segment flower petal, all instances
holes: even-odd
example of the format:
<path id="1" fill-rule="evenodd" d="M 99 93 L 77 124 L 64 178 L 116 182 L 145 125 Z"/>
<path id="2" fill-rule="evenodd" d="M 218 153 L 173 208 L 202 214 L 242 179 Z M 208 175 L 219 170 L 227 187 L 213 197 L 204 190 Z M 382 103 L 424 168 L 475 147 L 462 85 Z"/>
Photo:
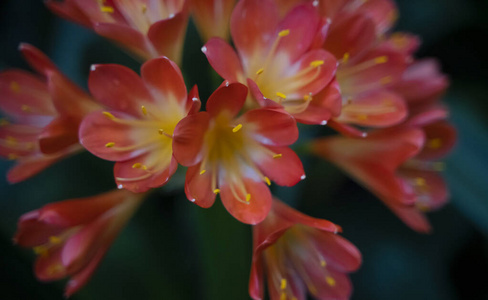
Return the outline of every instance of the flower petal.
<path id="1" fill-rule="evenodd" d="M 220 87 L 210 96 L 206 104 L 206 110 L 213 118 L 224 112 L 228 113 L 228 117 L 232 118 L 238 114 L 244 104 L 247 96 L 248 90 L 246 86 L 239 83 L 230 83 L 232 84 L 227 84 Z"/>
<path id="2" fill-rule="evenodd" d="M 25 43 L 21 43 L 19 46 L 19 50 L 20 50 L 25 59 L 33 69 L 34 69 L 40 74 L 47 76 L 47 71 L 58 71 L 57 67 L 53 63 L 45 54 L 35 47 L 29 44 Z"/>
<path id="3" fill-rule="evenodd" d="M 350 242 L 341 236 L 327 232 L 321 231 L 310 231 L 311 236 L 310 238 L 320 252 L 326 262 L 326 264 L 341 272 L 352 272 L 357 270 L 361 264 L 362 260 L 361 252 Z"/>
<path id="4" fill-rule="evenodd" d="M 188 168 L 186 175 L 185 186 L 185 192 L 188 199 L 203 208 L 208 208 L 212 206 L 215 201 L 216 195 L 212 189 L 212 179 L 215 171 L 210 169 L 205 172 L 201 174 L 200 164 Z"/>
<path id="5" fill-rule="evenodd" d="M 237 123 L 245 124 L 245 126 L 251 126 L 253 133 L 253 139 L 263 144 L 275 146 L 284 146 L 293 144 L 298 138 L 298 129 L 295 121 L 293 117 L 286 113 L 269 109 L 255 109 L 247 112 L 241 117 L 238 119 Z"/>
<path id="6" fill-rule="evenodd" d="M 261 153 L 257 153 L 253 154 L 253 159 L 256 163 L 261 171 L 275 183 L 282 186 L 292 186 L 296 184 L 301 180 L 305 179 L 305 173 L 301 161 L 294 151 L 287 147 L 274 147 L 268 146 L 268 148 L 271 152 L 282 155 L 279 158 L 275 158 L 267 153 L 264 155 Z"/>
<path id="7" fill-rule="evenodd" d="M 231 191 L 239 188 L 231 187 L 234 183 L 228 182 L 221 178 L 220 181 L 220 190 L 222 202 L 228 212 L 241 222 L 248 224 L 256 224 L 262 222 L 268 214 L 271 208 L 271 194 L 267 185 L 261 181 L 255 181 L 250 178 L 242 178 L 242 183 L 247 193 L 252 197 L 245 203 L 241 202 L 249 196 L 237 192 L 241 200 L 236 199 L 236 194 Z"/>
<path id="8" fill-rule="evenodd" d="M 34 270 L 36 276 L 38 280 L 43 281 L 50 281 L 59 280 L 67 276 L 68 272 L 65 266 L 63 265 L 61 257 L 61 249 L 63 248 L 58 247 L 48 252 L 47 255 L 39 255 L 35 263 Z"/>
<path id="9" fill-rule="evenodd" d="M 39 145 L 42 152 L 46 154 L 54 154 L 65 149 L 70 146 L 78 143 L 78 122 L 73 122 L 73 120 L 69 118 L 58 117 L 45 127 L 42 132 L 39 136 Z"/>
<path id="10" fill-rule="evenodd" d="M 49 237 L 56 236 L 64 230 L 64 228 L 59 226 L 40 221 L 39 220 L 39 210 L 35 210 L 24 214 L 19 218 L 17 231 L 13 239 L 15 243 L 23 247 L 33 247 L 45 244 L 49 241 Z"/>
<path id="11" fill-rule="evenodd" d="M 223 40 L 219 38 L 211 38 L 205 45 L 202 49 L 203 52 L 206 56 L 210 64 L 218 74 L 226 80 L 230 82 L 240 82 L 244 76 L 243 71 L 240 60 L 232 47 Z"/>
<path id="12" fill-rule="evenodd" d="M 89 77 L 88 85 L 91 92 L 98 101 L 107 106 L 115 110 L 137 116 L 141 114 L 141 102 L 153 102 L 152 98 L 143 81 L 135 72 L 124 66 L 113 64 L 105 65 L 93 65 Z"/>
<path id="13" fill-rule="evenodd" d="M 204 137 L 209 125 L 210 117 L 207 112 L 200 112 L 195 114 L 187 116 L 178 123 L 173 134 L 173 152 L 175 157 L 179 163 L 185 166 L 191 166 L 201 161 L 203 147 Z"/>

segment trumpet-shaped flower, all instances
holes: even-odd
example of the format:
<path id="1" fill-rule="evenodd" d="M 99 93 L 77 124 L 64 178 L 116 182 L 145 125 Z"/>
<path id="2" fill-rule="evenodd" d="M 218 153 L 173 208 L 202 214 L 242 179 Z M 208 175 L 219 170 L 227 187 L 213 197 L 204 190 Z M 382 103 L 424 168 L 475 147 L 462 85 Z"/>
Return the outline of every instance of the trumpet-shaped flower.
<path id="1" fill-rule="evenodd" d="M 202 38 L 205 42 L 213 37 L 217 37 L 228 40 L 229 36 L 229 29 L 230 17 L 236 1 L 234 0 L 189 0 L 192 15 Z"/>
<path id="2" fill-rule="evenodd" d="M 222 86 L 211 95 L 207 102 L 206 111 L 191 115 L 182 120 L 175 129 L 173 142 L 174 154 L 179 163 L 185 166 L 189 166 L 186 176 L 185 191 L 188 199 L 203 207 L 209 207 L 215 202 L 216 194 L 220 194 L 223 204 L 233 216 L 244 223 L 255 224 L 261 222 L 269 212 L 271 205 L 271 196 L 268 186 L 273 181 L 280 185 L 292 186 L 305 177 L 302 165 L 297 155 L 287 147 L 298 139 L 298 131 L 295 120 L 287 113 L 269 109 L 258 109 L 250 110 L 239 116 L 236 116 L 242 108 L 248 91 L 244 85 L 237 83 Z"/>
<path id="3" fill-rule="evenodd" d="M 281 20 L 280 19 L 277 5 L 272 0 L 244 0 L 238 2 L 231 16 L 231 35 L 237 50 L 237 54 L 226 42 L 220 39 L 211 39 L 202 49 L 212 66 L 222 77 L 230 82 L 238 82 L 248 85 L 252 95 L 260 106 L 282 107 L 286 111 L 295 116 L 298 121 L 313 124 L 325 124 L 331 116 L 329 105 L 338 99 L 323 99 L 328 93 L 317 94 L 332 81 L 336 70 L 337 61 L 331 54 L 324 50 L 320 49 L 311 50 L 312 45 L 325 29 L 327 25 L 322 23 L 315 9 L 311 4 L 301 5 L 294 9 Z M 246 103 L 248 108 L 256 106 L 251 100 Z"/>
<path id="4" fill-rule="evenodd" d="M 7 178 L 12 183 L 24 180 L 36 174 L 58 160 L 82 149 L 78 143 L 78 127 L 84 115 L 100 107 L 84 92 L 63 75 L 47 57 L 33 46 L 26 44 L 21 44 L 19 48 L 26 60 L 39 75 L 20 70 L 8 70 L 0 72 L 0 108 L 6 115 L 7 119 L 2 119 L 0 123 L 0 156 L 17 161 L 16 165 L 9 171 Z"/>
<path id="5" fill-rule="evenodd" d="M 188 10 L 186 0 L 67 0 L 61 1 L 49 0 L 45 3 L 53 12 L 69 20 L 74 21 L 92 29 L 100 35 L 113 40 L 144 61 L 164 55 L 168 57 L 179 64 L 181 61 L 182 47 L 188 19 Z"/>
<path id="6" fill-rule="evenodd" d="M 352 291 L 352 286 L 347 274 L 358 269 L 361 263 L 361 254 L 355 246 L 335 233 L 341 231 L 340 227 L 328 221 L 314 218 L 304 215 L 282 203 L 278 200 L 274 200 L 272 210 L 267 218 L 261 223 L 253 227 L 253 234 L 254 246 L 249 288 L 250 295 L 255 300 L 264 299 L 264 273 L 267 280 L 268 292 L 272 300 L 294 299 L 301 300 L 306 299 L 307 290 L 315 299 L 348 300 Z"/>
<path id="7" fill-rule="evenodd" d="M 177 168 L 177 163 L 173 157 L 172 142 L 173 132 L 177 123 L 190 112 L 199 111 L 200 105 L 196 89 L 188 96 L 185 84 L 181 73 L 177 65 L 165 57 L 147 61 L 141 68 L 141 77 L 128 68 L 118 65 L 94 65 L 89 76 L 89 88 L 95 98 L 106 106 L 109 110 L 95 112 L 89 115 L 83 120 L 80 130 L 80 141 L 85 148 L 97 156 L 107 160 L 116 161 L 114 169 L 115 179 L 119 188 L 125 188 L 134 192 L 141 192 L 164 185 Z"/>
<path id="8" fill-rule="evenodd" d="M 430 226 L 422 212 L 439 208 L 446 203 L 448 196 L 447 188 L 443 180 L 438 173 L 443 169 L 443 163 L 436 161 L 446 155 L 454 145 L 456 138 L 456 132 L 450 124 L 443 120 L 447 114 L 443 108 L 432 107 L 413 116 L 403 124 L 395 128 L 376 131 L 369 134 L 367 138 L 359 139 L 340 137 L 326 138 L 315 141 L 312 145 L 313 152 L 329 160 L 347 172 L 356 180 L 375 194 L 409 226 L 413 229 L 422 232 L 430 232 Z"/>
<path id="9" fill-rule="evenodd" d="M 59 280 L 66 277 L 71 277 L 66 286 L 65 295 L 69 297 L 85 285 L 94 273 L 110 246 L 121 230 L 132 216 L 142 201 L 141 196 L 137 196 L 124 190 L 120 191 L 116 190 L 111 192 L 91 197 L 67 200 L 46 205 L 40 209 L 29 212 L 20 217 L 17 232 L 14 238 L 15 243 L 24 247 L 32 247 L 38 256 L 36 261 L 34 270 L 37 278 L 42 281 L 48 281 Z"/>

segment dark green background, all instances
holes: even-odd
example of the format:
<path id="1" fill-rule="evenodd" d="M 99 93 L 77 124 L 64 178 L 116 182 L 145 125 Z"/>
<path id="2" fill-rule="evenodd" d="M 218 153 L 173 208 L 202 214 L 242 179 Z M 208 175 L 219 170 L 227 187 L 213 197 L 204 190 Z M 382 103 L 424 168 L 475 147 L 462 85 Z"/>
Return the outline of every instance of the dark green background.
<path id="1" fill-rule="evenodd" d="M 275 190 L 276 194 L 307 214 L 331 220 L 343 226 L 345 236 L 359 247 L 364 257 L 363 267 L 352 276 L 355 289 L 353 299 L 389 300 L 394 299 L 488 299 L 488 179 L 487 137 L 488 46 L 482 44 L 488 38 L 488 1 L 478 0 L 399 0 L 400 15 L 398 29 L 411 31 L 422 36 L 424 42 L 418 57 L 437 56 L 453 82 L 446 99 L 452 110 L 451 119 L 459 130 L 459 142 L 454 152 L 447 160 L 446 178 L 451 188 L 452 202 L 441 210 L 429 216 L 435 229 L 432 235 L 419 235 L 407 228 L 373 196 L 358 186 L 329 164 L 315 158 L 303 157 L 308 179 L 293 188 Z M 116 241 L 90 282 L 74 299 L 249 299 L 247 289 L 251 252 L 251 228 L 236 221 L 218 203 L 210 209 L 201 209 L 187 201 L 178 185 L 182 180 L 182 168 L 180 174 L 148 200 Z M 113 188 L 112 163 L 99 160 L 87 152 L 57 164 L 34 178 L 12 186 L 0 179 L 0 299 L 62 299 L 63 282 L 45 284 L 37 282 L 32 274 L 33 252 L 13 246 L 11 240 L 19 216 L 44 204 L 69 198 L 93 195 Z M 53 16 L 43 6 L 40 0 L 2 0 L 0 4 L 0 69 L 15 67 L 27 68 L 17 50 L 19 42 L 31 43 L 47 53 L 72 80 L 85 87 L 89 66 L 94 63 L 121 63 L 138 71 L 139 64 L 110 43 L 87 30 Z M 199 84 L 202 98 L 206 98 L 213 88 L 205 58 L 200 52 L 201 42 L 190 25 L 185 48 L 184 69 L 188 85 Z M 10 162 L 0 161 L 1 174 L 9 168 Z M 309 129 L 303 136 L 318 134 L 320 129 Z"/>

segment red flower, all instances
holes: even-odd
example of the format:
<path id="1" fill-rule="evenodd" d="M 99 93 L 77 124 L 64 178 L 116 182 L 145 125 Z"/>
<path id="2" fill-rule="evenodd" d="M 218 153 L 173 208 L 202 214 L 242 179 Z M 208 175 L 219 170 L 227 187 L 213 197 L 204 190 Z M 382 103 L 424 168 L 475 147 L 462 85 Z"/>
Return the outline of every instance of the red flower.
<path id="1" fill-rule="evenodd" d="M 443 120 L 446 116 L 446 110 L 439 108 L 432 108 L 413 116 L 405 123 L 395 128 L 381 130 L 373 132 L 363 139 L 357 139 L 342 137 L 325 138 L 315 141 L 312 145 L 313 152 L 329 160 L 343 169 L 361 184 L 373 192 L 409 226 L 413 229 L 422 232 L 430 232 L 430 226 L 422 212 L 439 208 L 447 201 L 448 195 L 447 188 L 443 180 L 437 172 L 443 169 L 443 164 L 434 160 L 444 157 L 452 148 L 456 139 L 456 134 L 454 128 Z"/>
<path id="2" fill-rule="evenodd" d="M 192 15 L 202 38 L 205 42 L 214 37 L 219 37 L 228 41 L 229 35 L 229 29 L 230 17 L 235 4 L 236 0 L 190 0 L 190 4 Z"/>
<path id="3" fill-rule="evenodd" d="M 216 194 L 220 193 L 223 204 L 233 216 L 244 223 L 255 224 L 261 222 L 267 215 L 271 206 L 271 196 L 268 186 L 273 181 L 281 185 L 292 186 L 305 177 L 302 165 L 297 155 L 287 147 L 298 139 L 298 131 L 295 121 L 289 114 L 269 109 L 257 109 L 251 110 L 238 117 L 236 116 L 243 106 L 247 95 L 247 89 L 243 84 L 235 83 L 222 86 L 213 93 L 207 101 L 206 112 L 202 112 L 186 117 L 176 126 L 173 142 L 174 154 L 179 163 L 189 167 L 186 176 L 185 191 L 189 200 L 203 207 L 209 207 L 214 203 Z"/>
<path id="4" fill-rule="evenodd" d="M 0 123 L 0 155 L 9 159 L 17 160 L 17 164 L 10 170 L 7 176 L 9 182 L 14 183 L 24 180 L 36 174 L 53 163 L 81 149 L 78 143 L 78 127 L 84 115 L 89 112 L 100 108 L 89 96 L 63 75 L 47 57 L 33 46 L 26 44 L 20 44 L 20 50 L 27 61 L 41 76 L 20 70 L 7 70 L 0 73 L 0 93 L 2 97 L 0 101 L 0 109 L 6 113 L 9 120 L 3 119 Z"/>
<path id="5" fill-rule="evenodd" d="M 70 200 L 49 204 L 39 209 L 27 213 L 20 217 L 18 224 L 18 230 L 14 238 L 14 242 L 24 247 L 33 247 L 38 256 L 35 266 L 35 274 L 40 281 L 50 281 L 57 280 L 67 277 L 71 277 L 66 286 L 65 294 L 68 298 L 86 284 L 98 266 L 110 246 L 142 201 L 140 196 L 136 196 L 126 191 L 113 191 L 97 196 Z"/>
<path id="6" fill-rule="evenodd" d="M 181 61 L 182 49 L 188 18 L 188 12 L 186 0 L 67 0 L 61 1 L 47 0 L 46 5 L 56 14 L 90 28 L 102 36 L 111 39 L 120 44 L 144 61 L 164 55 L 168 57 L 179 64 Z"/>
<path id="7" fill-rule="evenodd" d="M 248 85 L 253 96 L 261 106 L 283 107 L 287 112 L 293 115 L 301 122 L 315 124 L 324 124 L 331 116 L 329 105 L 338 99 L 331 100 L 318 97 L 317 93 L 323 89 L 334 78 L 337 62 L 331 54 L 321 49 L 310 50 L 311 46 L 327 25 L 322 23 L 316 11 L 312 5 L 302 5 L 296 8 L 280 21 L 278 8 L 272 0 L 244 0 L 238 2 L 231 17 L 231 34 L 238 53 L 233 50 L 227 43 L 220 39 L 211 39 L 202 49 L 212 66 L 222 77 L 230 82 L 238 82 Z M 247 107 L 254 107 L 254 103 L 247 101 Z M 319 96 L 327 96 L 326 92 Z"/>
<path id="8" fill-rule="evenodd" d="M 196 89 L 188 96 L 185 84 L 178 66 L 165 57 L 150 60 L 141 67 L 142 78 L 128 68 L 118 65 L 94 65 L 89 76 L 89 88 L 95 98 L 108 107 L 108 111 L 103 112 L 99 111 L 91 114 L 84 119 L 80 129 L 80 139 L 83 146 L 97 156 L 107 160 L 116 161 L 114 169 L 115 178 L 119 188 L 125 188 L 134 192 L 142 192 L 165 184 L 177 168 L 177 164 L 173 157 L 172 142 L 173 131 L 177 123 L 190 112 L 198 111 L 200 104 Z"/>
<path id="9" fill-rule="evenodd" d="M 256 300 L 264 298 L 264 290 L 263 273 L 267 275 L 268 291 L 272 300 L 285 299 L 306 299 L 307 290 L 316 299 L 349 299 L 352 289 L 347 273 L 357 270 L 361 263 L 361 255 L 358 249 L 348 241 L 335 233 L 341 231 L 340 227 L 328 221 L 314 218 L 304 215 L 282 203 L 278 200 L 274 200 L 272 210 L 267 218 L 261 223 L 253 227 L 254 248 L 249 287 L 249 292 L 252 298 Z"/>

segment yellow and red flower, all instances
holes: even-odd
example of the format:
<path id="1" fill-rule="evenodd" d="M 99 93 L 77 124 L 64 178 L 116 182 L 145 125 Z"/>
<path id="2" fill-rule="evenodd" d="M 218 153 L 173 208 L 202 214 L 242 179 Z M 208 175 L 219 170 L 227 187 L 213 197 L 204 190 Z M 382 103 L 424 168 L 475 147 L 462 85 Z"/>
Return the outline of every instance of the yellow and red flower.
<path id="1" fill-rule="evenodd" d="M 53 163 L 65 157 L 82 149 L 78 143 L 78 128 L 82 118 L 90 112 L 100 108 L 88 95 L 63 75 L 45 55 L 33 46 L 26 44 L 21 44 L 19 48 L 26 60 L 39 75 L 34 74 L 21 70 L 8 70 L 0 72 L 0 109 L 6 114 L 8 119 L 2 119 L 0 123 L 0 156 L 17 161 L 16 165 L 10 170 L 7 176 L 9 182 L 14 183 L 24 180 L 36 174 Z"/>
<path id="2" fill-rule="evenodd" d="M 322 99 L 318 94 L 333 78 L 336 70 L 337 62 L 333 55 L 322 49 L 311 50 L 312 45 L 323 33 L 327 25 L 322 23 L 314 7 L 310 4 L 300 5 L 294 9 L 281 20 L 277 5 L 272 1 L 244 0 L 238 2 L 232 14 L 230 24 L 232 38 L 237 50 L 237 54 L 224 40 L 215 38 L 210 40 L 202 49 L 213 68 L 225 79 L 231 82 L 239 82 L 248 86 L 253 97 L 257 103 L 251 100 L 246 103 L 248 108 L 263 106 L 279 107 L 291 114 L 300 122 L 312 124 L 325 124 L 331 115 L 329 106 L 339 99 Z M 328 96 L 327 92 L 319 95 Z"/>
<path id="3" fill-rule="evenodd" d="M 235 5 L 236 0 L 189 0 L 192 16 L 196 24 L 202 38 L 205 42 L 214 37 L 218 37 L 228 41 L 230 33 L 229 30 L 230 17 Z"/>
<path id="4" fill-rule="evenodd" d="M 245 223 L 254 224 L 261 222 L 267 215 L 271 207 L 271 196 L 268 186 L 273 181 L 280 185 L 291 186 L 305 178 L 301 162 L 297 155 L 287 146 L 295 142 L 298 137 L 298 131 L 295 120 L 289 114 L 271 109 L 258 109 L 250 110 L 239 116 L 238 114 L 245 102 L 248 91 L 244 85 L 237 83 L 223 85 L 215 91 L 207 101 L 206 112 L 200 112 L 186 117 L 176 126 L 173 142 L 174 154 L 179 163 L 189 167 L 186 176 L 185 191 L 188 199 L 203 207 L 210 207 L 215 202 L 216 194 L 220 194 L 224 206 L 235 218 Z"/>
<path id="5" fill-rule="evenodd" d="M 124 47 L 144 61 L 164 55 L 168 57 L 179 64 L 181 63 L 182 49 L 188 18 L 187 0 L 67 0 L 61 1 L 49 0 L 45 3 L 53 12 L 65 18 L 90 28 L 100 35 L 113 40 Z"/>
<path id="6" fill-rule="evenodd" d="M 95 112 L 89 115 L 83 120 L 80 130 L 80 141 L 86 149 L 97 156 L 110 161 L 116 161 L 114 172 L 115 179 L 119 188 L 125 188 L 134 192 L 144 192 L 151 188 L 159 187 L 166 183 L 177 168 L 177 163 L 173 156 L 172 142 L 173 132 L 178 122 L 188 114 L 199 110 L 201 105 L 195 88 L 188 96 L 182 75 L 176 64 L 165 57 L 147 61 L 141 68 L 141 77 L 131 70 L 123 66 L 117 65 L 94 65 L 89 76 L 89 89 L 96 99 L 106 106 L 109 110 Z"/>
<path id="7" fill-rule="evenodd" d="M 254 246 L 249 288 L 250 296 L 255 300 L 264 299 L 264 275 L 267 279 L 268 292 L 271 300 L 286 299 L 294 299 L 301 300 L 306 299 L 307 290 L 316 299 L 337 299 L 344 300 L 349 299 L 352 291 L 352 286 L 347 274 L 357 270 L 361 263 L 361 253 L 352 243 L 336 234 L 341 231 L 340 227 L 328 221 L 309 217 L 291 208 L 275 199 L 273 203 L 273 208 L 268 217 L 261 223 L 253 227 L 253 234 Z"/>
<path id="8" fill-rule="evenodd" d="M 84 286 L 93 274 L 114 240 L 142 202 L 141 195 L 135 195 L 123 190 L 110 192 L 91 197 L 67 200 L 46 205 L 40 209 L 29 212 L 20 217 L 17 232 L 14 238 L 15 243 L 23 247 L 32 247 L 38 256 L 36 261 L 34 270 L 37 278 L 42 281 L 48 281 L 59 280 L 66 277 L 70 277 L 65 290 L 66 297 L 70 296 Z"/>

